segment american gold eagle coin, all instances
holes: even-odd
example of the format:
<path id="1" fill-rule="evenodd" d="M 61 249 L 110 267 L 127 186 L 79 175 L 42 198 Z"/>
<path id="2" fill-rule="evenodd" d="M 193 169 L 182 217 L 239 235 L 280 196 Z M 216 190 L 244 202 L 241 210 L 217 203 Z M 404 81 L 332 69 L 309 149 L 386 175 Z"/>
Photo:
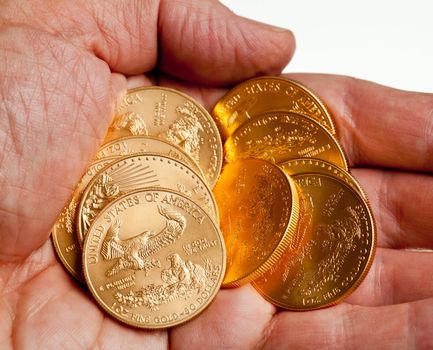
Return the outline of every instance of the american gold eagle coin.
<path id="1" fill-rule="evenodd" d="M 264 274 L 281 256 L 290 243 L 291 238 L 295 231 L 298 218 L 298 195 L 294 182 L 278 166 L 259 159 L 248 159 L 234 162 L 226 165 L 217 184 L 214 189 L 214 193 L 220 213 L 220 227 L 227 247 L 227 268 L 222 287 L 237 287 L 253 280 Z"/>
<path id="2" fill-rule="evenodd" d="M 223 239 L 218 228 L 206 211 L 185 195 L 167 189 L 151 188 L 129 193 L 118 198 L 103 208 L 90 227 L 83 248 L 83 263 L 86 282 L 93 296 L 102 308 L 115 318 L 129 325 L 142 328 L 155 329 L 170 327 L 186 322 L 203 311 L 214 298 L 220 287 L 224 275 L 226 258 Z"/>

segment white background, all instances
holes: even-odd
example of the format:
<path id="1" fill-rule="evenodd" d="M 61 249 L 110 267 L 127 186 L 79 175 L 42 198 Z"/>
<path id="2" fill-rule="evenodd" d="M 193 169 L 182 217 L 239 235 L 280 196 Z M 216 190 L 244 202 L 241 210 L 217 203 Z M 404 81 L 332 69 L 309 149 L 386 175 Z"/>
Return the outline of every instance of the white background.
<path id="1" fill-rule="evenodd" d="M 293 59 L 286 68 L 284 72 L 316 72 L 349 75 L 402 89 L 429 92 L 433 92 L 433 0 L 308 0 L 221 0 L 224 4 L 240 15 L 278 26 L 291 29 L 296 36 L 297 48 Z"/>

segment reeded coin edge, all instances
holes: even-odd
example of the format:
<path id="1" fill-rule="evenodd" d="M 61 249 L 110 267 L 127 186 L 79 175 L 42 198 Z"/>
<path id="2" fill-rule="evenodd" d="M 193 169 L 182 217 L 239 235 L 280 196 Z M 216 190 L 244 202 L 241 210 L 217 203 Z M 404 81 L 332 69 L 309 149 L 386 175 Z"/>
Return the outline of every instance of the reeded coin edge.
<path id="1" fill-rule="evenodd" d="M 349 172 L 341 168 L 330 162 L 314 158 L 299 158 L 285 161 L 278 164 L 284 171 L 284 166 L 290 167 L 294 167 L 295 171 L 298 164 L 312 166 L 317 167 L 317 173 L 327 175 L 332 175 L 342 180 L 347 184 L 357 191 L 368 201 L 367 196 L 358 182 Z M 290 176 L 294 176 L 307 173 L 312 173 L 316 171 L 304 171 L 294 172 L 293 174 L 289 174 Z M 321 170 L 326 167 L 330 170 L 326 172 Z M 332 174 L 329 172 L 332 171 Z"/>
<path id="2" fill-rule="evenodd" d="M 283 174 L 288 183 L 292 197 L 291 210 L 287 227 L 276 248 L 271 253 L 254 271 L 243 277 L 229 282 L 222 283 L 222 288 L 235 288 L 251 282 L 256 279 L 264 275 L 280 258 L 289 246 L 296 231 L 298 222 L 300 209 L 299 204 L 299 198 L 296 185 L 290 176 L 286 174 L 283 170 L 276 166 Z M 274 166 L 276 164 L 268 163 Z"/>
<path id="3" fill-rule="evenodd" d="M 54 232 L 54 230 L 51 230 L 51 240 L 57 256 L 64 267 L 70 275 L 75 278 L 78 282 L 83 283 L 85 283 L 84 278 L 81 274 L 81 277 L 80 274 L 69 264 L 61 251 L 60 244 L 58 243 L 57 236 Z M 78 255 L 78 260 L 80 260 L 80 258 Z M 78 241 L 77 244 L 79 246 Z"/>
<path id="4" fill-rule="evenodd" d="M 205 303 L 203 303 L 199 312 L 190 314 L 188 317 L 177 320 L 178 322 L 167 323 L 163 325 L 159 324 L 155 326 L 146 325 L 146 326 L 130 322 L 127 320 L 120 317 L 111 311 L 109 306 L 103 301 L 95 291 L 95 289 L 89 277 L 89 273 L 86 262 L 86 252 L 87 240 L 90 235 L 86 235 L 82 257 L 83 274 L 87 286 L 93 297 L 102 309 L 113 318 L 123 323 L 138 329 L 146 329 L 153 330 L 170 328 L 190 321 L 202 313 L 212 302 L 219 291 L 225 274 L 226 266 L 226 251 L 224 238 L 218 226 L 205 210 L 199 205 L 186 196 L 170 189 L 159 187 L 150 187 L 139 190 L 129 192 L 119 197 L 114 201 L 110 203 L 105 207 L 104 207 L 94 220 L 89 228 L 89 232 L 93 227 L 96 220 L 105 210 L 109 208 L 112 203 L 138 193 L 154 191 L 162 191 L 180 196 L 188 201 L 192 202 L 202 209 L 205 215 L 214 227 L 220 239 L 220 243 L 222 252 L 222 267 L 220 275 L 213 292 Z"/>
<path id="5" fill-rule="evenodd" d="M 63 265 L 70 274 L 81 283 L 84 283 L 84 277 L 77 272 L 68 262 L 61 249 L 59 242 L 58 236 L 54 226 L 51 230 L 51 238 L 56 254 Z M 74 197 L 78 186 L 80 185 L 83 180 L 85 173 L 84 173 L 72 194 L 69 200 L 68 205 Z M 72 234 L 74 235 L 75 241 L 79 249 L 81 249 L 78 239 L 76 229 Z M 109 161 L 113 161 L 106 164 L 108 165 L 117 160 L 115 157 L 105 157 L 104 160 Z M 102 162 L 102 159 L 98 159 L 93 161 L 88 167 L 86 171 L 90 169 L 95 163 Z M 57 217 L 54 225 L 56 225 L 59 217 Z M 80 256 L 77 256 L 77 259 L 80 260 Z M 79 199 L 81 200 L 82 193 Z M 62 211 L 59 215 L 60 216 L 64 209 Z M 74 221 L 77 219 L 74 217 Z"/>
<path id="6" fill-rule="evenodd" d="M 263 298 L 274 305 L 287 310 L 300 312 L 316 310 L 326 308 L 338 304 L 352 294 L 364 280 L 371 268 L 377 248 L 377 241 L 376 224 L 370 205 L 367 200 L 364 199 L 360 193 L 359 193 L 340 179 L 327 174 L 321 174 L 319 175 L 331 178 L 343 184 L 363 202 L 367 210 L 368 216 L 372 225 L 371 233 L 372 231 L 372 242 L 370 251 L 368 255 L 367 262 L 362 272 L 359 277 L 350 288 L 349 288 L 338 298 L 322 305 L 318 305 L 313 307 L 299 308 L 301 307 L 292 307 L 277 300 L 276 300 L 265 293 L 254 280 L 251 284 L 259 293 Z M 317 173 L 305 173 L 301 175 L 317 175 Z"/>

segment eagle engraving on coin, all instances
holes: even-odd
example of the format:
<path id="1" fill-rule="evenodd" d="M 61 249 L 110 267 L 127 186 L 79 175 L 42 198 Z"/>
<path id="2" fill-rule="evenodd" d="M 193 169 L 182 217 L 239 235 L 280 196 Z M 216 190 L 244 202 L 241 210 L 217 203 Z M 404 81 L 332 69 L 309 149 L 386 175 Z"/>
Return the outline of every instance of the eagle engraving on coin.
<path id="1" fill-rule="evenodd" d="M 178 114 L 179 118 L 174 121 L 167 130 L 159 135 L 168 141 L 173 143 L 179 146 L 198 163 L 200 162 L 200 148 L 203 143 L 203 139 L 200 135 L 204 130 L 197 116 L 198 110 L 193 104 L 187 102 L 182 106 L 178 106 L 176 109 L 176 113 Z"/>
<path id="2" fill-rule="evenodd" d="M 348 216 L 341 219 L 337 219 L 329 224 L 319 227 L 316 235 L 324 238 L 321 244 L 322 249 L 327 252 L 326 257 L 318 265 L 317 269 L 307 287 L 301 290 L 301 294 L 305 296 L 320 292 L 328 282 L 337 282 L 341 277 L 340 272 L 350 253 L 356 250 L 357 244 L 356 239 L 360 240 L 362 235 L 361 225 L 361 221 L 365 214 L 361 206 L 353 207 L 345 207 Z"/>
<path id="3" fill-rule="evenodd" d="M 135 136 L 148 136 L 148 130 L 145 122 L 142 117 L 138 114 L 134 112 L 126 112 L 126 113 L 119 115 L 112 124 L 111 128 L 115 130 L 122 130 L 122 129 L 126 130 L 130 133 Z"/>
<path id="4" fill-rule="evenodd" d="M 272 134 L 265 136 L 262 140 L 250 141 L 248 150 L 245 153 L 245 157 L 255 158 L 256 157 L 263 158 L 272 162 L 276 161 L 274 155 L 279 155 L 292 150 L 297 147 L 302 147 L 306 144 L 312 146 L 318 141 L 315 137 L 317 129 L 296 129 L 288 131 L 279 126 L 274 129 Z"/>
<path id="5" fill-rule="evenodd" d="M 105 273 L 110 277 L 126 269 L 141 270 L 148 274 L 149 270 L 155 267 L 160 267 L 159 261 L 149 258 L 160 250 L 168 246 L 178 239 L 183 234 L 186 224 L 186 219 L 178 211 L 171 210 L 161 205 L 158 208 L 158 213 L 166 219 L 166 226 L 160 232 L 150 231 L 147 230 L 133 237 L 126 239 L 121 239 L 119 236 L 122 223 L 120 220 L 116 220 L 110 227 L 102 244 L 101 253 L 104 260 L 116 260 L 114 266 Z"/>

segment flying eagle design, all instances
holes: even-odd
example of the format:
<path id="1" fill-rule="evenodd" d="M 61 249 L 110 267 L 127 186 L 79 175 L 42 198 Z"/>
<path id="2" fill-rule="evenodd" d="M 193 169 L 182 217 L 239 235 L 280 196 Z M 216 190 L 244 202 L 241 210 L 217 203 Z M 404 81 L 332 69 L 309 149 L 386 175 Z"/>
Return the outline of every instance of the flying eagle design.
<path id="1" fill-rule="evenodd" d="M 178 212 L 167 208 L 163 206 L 158 206 L 158 211 L 160 215 L 166 218 L 166 225 L 164 229 L 157 233 L 154 231 L 145 231 L 131 238 L 123 240 L 119 238 L 120 229 L 122 224 L 121 220 L 116 220 L 112 226 L 108 229 L 107 234 L 102 244 L 101 253 L 102 257 L 106 260 L 117 260 L 113 267 L 105 273 L 108 276 L 112 276 L 125 269 L 142 270 L 146 272 L 158 264 L 149 258 L 163 248 L 171 244 L 183 234 L 186 224 L 186 219 Z"/>

